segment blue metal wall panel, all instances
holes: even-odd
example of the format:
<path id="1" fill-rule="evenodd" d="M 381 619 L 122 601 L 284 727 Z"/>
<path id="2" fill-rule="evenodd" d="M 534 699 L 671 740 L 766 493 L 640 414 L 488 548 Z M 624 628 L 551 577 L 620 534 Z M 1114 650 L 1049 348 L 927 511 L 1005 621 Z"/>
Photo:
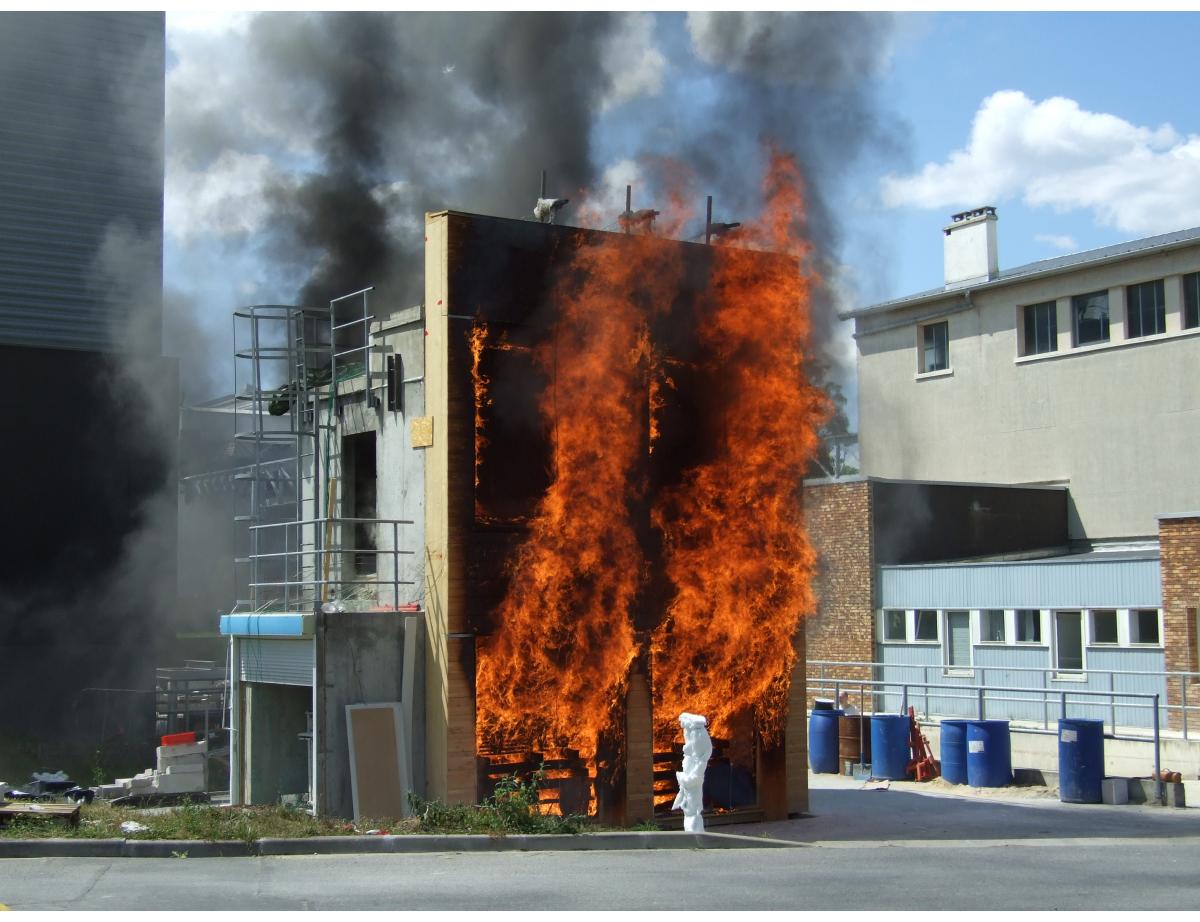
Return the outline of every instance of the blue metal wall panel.
<path id="1" fill-rule="evenodd" d="M 923 608 L 1028 608 L 1161 607 L 1161 585 L 1158 559 L 1097 560 L 1093 557 L 1085 561 L 1054 563 L 1045 562 L 939 565 L 933 564 L 917 567 L 880 567 L 881 607 L 906 609 Z"/>

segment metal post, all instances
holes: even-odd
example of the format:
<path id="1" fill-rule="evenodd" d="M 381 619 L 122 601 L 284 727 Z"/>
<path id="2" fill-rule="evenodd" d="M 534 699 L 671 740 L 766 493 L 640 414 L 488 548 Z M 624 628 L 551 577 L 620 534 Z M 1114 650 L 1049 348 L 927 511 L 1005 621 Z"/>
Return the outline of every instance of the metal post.
<path id="1" fill-rule="evenodd" d="M 981 721 L 984 719 L 984 713 L 985 709 L 984 704 L 984 698 L 985 690 L 982 684 L 977 690 L 977 719 Z"/>
<path id="2" fill-rule="evenodd" d="M 1048 670 L 1042 670 L 1041 674 L 1042 678 L 1043 700 L 1043 729 L 1048 731 Z"/>
<path id="3" fill-rule="evenodd" d="M 547 171 L 543 169 L 541 172 L 540 191 L 540 198 L 546 198 Z"/>
<path id="4" fill-rule="evenodd" d="M 1061 702 L 1060 717 L 1064 720 L 1067 716 L 1067 694 L 1064 690 L 1061 694 Z"/>
<path id="5" fill-rule="evenodd" d="M 1188 675 L 1179 675 L 1181 686 L 1181 695 L 1183 738 L 1186 742 L 1189 738 L 1188 723 L 1188 703 L 1187 699 Z"/>
<path id="6" fill-rule="evenodd" d="M 1153 724 L 1154 736 L 1154 771 L 1156 798 L 1159 804 L 1164 803 L 1164 792 L 1161 774 L 1160 751 L 1160 717 L 1159 710 L 1160 696 L 1155 693 L 1154 698 Z"/>
<path id="7" fill-rule="evenodd" d="M 1110 719 L 1114 737 L 1117 732 L 1117 721 L 1114 688 L 1114 674 L 1110 670 L 1108 677 L 1110 708 Z"/>
<path id="8" fill-rule="evenodd" d="M 710 243 L 712 222 L 712 195 L 707 196 L 705 234 L 705 244 L 708 245 Z"/>
<path id="9" fill-rule="evenodd" d="M 902 693 L 902 701 L 901 714 L 907 713 L 908 705 L 908 685 L 904 683 Z M 926 696 L 928 692 L 928 690 L 926 686 Z"/>
<path id="10" fill-rule="evenodd" d="M 627 184 L 626 191 L 626 195 L 625 210 L 624 214 L 625 220 L 624 232 L 627 234 L 631 233 L 631 194 L 632 186 Z"/>
<path id="11" fill-rule="evenodd" d="M 840 680 L 834 680 L 834 706 L 836 710 L 840 705 Z"/>
<path id="12" fill-rule="evenodd" d="M 392 545 L 393 590 L 394 594 L 393 604 L 395 609 L 399 609 L 399 592 L 398 588 L 399 584 L 399 572 L 398 522 L 392 522 L 392 529 L 393 534 Z"/>

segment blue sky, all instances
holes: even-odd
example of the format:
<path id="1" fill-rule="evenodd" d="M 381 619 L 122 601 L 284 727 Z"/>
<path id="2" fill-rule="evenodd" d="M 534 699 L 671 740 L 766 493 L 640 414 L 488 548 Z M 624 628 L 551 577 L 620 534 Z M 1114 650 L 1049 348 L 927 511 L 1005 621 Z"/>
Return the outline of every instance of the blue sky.
<path id="1" fill-rule="evenodd" d="M 1193 13 L 935 14 L 898 14 L 873 40 L 871 57 L 851 60 L 841 86 L 849 92 L 867 88 L 879 137 L 851 153 L 822 190 L 841 223 L 840 268 L 833 282 L 843 309 L 937 287 L 942 283 L 942 227 L 952 212 L 983 204 L 998 206 L 1001 268 L 1200 224 L 1200 119 L 1195 102 L 1194 55 L 1200 43 L 1200 17 Z M 271 75 L 254 71 L 243 13 L 168 16 L 167 184 L 165 282 L 183 300 L 197 330 L 220 340 L 234 305 L 291 299 L 303 281 L 303 268 L 274 258 L 265 188 L 299 174 L 314 162 L 312 119 L 286 83 L 270 84 Z M 812 93 L 832 92 L 788 72 L 803 74 L 808 58 L 786 45 L 804 35 L 794 19 L 774 21 L 758 13 L 740 42 L 727 40 L 726 23 L 673 15 L 628 14 L 620 43 L 605 51 L 604 72 L 615 80 L 593 128 L 591 147 L 605 182 L 596 197 L 623 195 L 624 183 L 640 179 L 635 155 L 696 130 L 725 86 L 768 78 L 777 93 L 794 93 L 798 111 L 811 112 Z M 228 120 L 202 154 L 188 145 L 217 118 Z M 414 233 L 420 215 L 394 206 L 396 226 Z M 405 176 L 396 175 L 380 193 L 402 202 Z M 839 346 L 853 364 L 848 325 L 843 325 Z M 493 131 L 504 131 L 503 107 L 491 113 Z M 763 41 L 777 53 L 769 68 L 759 53 Z M 718 202 L 738 198 L 735 190 L 716 188 Z M 454 60 L 434 70 L 454 81 Z M 450 173 L 472 169 L 473 164 L 446 164 Z M 789 125 L 799 136 L 819 126 Z"/>

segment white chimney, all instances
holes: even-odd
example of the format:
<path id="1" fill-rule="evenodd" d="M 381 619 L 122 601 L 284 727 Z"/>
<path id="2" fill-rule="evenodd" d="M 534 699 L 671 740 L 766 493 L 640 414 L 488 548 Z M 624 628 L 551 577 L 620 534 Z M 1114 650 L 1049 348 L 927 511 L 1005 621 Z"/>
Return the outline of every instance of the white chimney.
<path id="1" fill-rule="evenodd" d="M 997 236 L 997 217 L 995 206 L 985 206 L 953 215 L 951 224 L 944 227 L 944 267 L 946 288 L 959 287 L 994 279 L 998 273 Z"/>

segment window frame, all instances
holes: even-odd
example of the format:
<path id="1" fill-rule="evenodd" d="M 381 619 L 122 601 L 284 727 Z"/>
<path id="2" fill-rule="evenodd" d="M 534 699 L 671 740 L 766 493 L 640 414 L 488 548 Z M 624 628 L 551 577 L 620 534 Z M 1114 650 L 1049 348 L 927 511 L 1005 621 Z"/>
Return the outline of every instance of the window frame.
<path id="1" fill-rule="evenodd" d="M 1014 609 L 1014 636 L 1013 643 L 1017 645 L 1040 646 L 1048 646 L 1047 642 L 1042 639 L 1043 631 L 1043 609 Z M 1034 614 L 1031 622 L 1036 628 L 1037 637 L 1032 640 L 1021 639 L 1022 612 L 1028 612 Z"/>
<path id="2" fill-rule="evenodd" d="M 1126 339 L 1138 339 L 1155 335 L 1160 335 L 1166 333 L 1165 279 L 1156 279 L 1125 286 Z M 1147 311 L 1145 295 L 1148 291 L 1153 294 L 1148 308 L 1153 317 L 1155 329 L 1148 330 L 1144 327 Z"/>
<path id="3" fill-rule="evenodd" d="M 883 609 L 882 642 L 887 643 L 904 643 L 908 641 L 908 625 L 909 619 L 907 610 L 893 609 Z M 901 629 L 899 638 L 889 636 L 889 615 L 900 614 L 900 627 Z"/>
<path id="4" fill-rule="evenodd" d="M 1051 300 L 1021 306 L 1021 321 L 1022 325 L 1021 342 L 1021 356 L 1042 355 L 1058 351 L 1057 306 L 1057 300 Z M 1044 309 L 1049 319 L 1049 329 L 1046 331 L 1048 342 L 1045 348 L 1037 348 L 1037 316 L 1030 313 Z M 1031 315 L 1034 317 L 1035 337 L 1035 343 L 1031 345 L 1029 336 Z"/>
<path id="5" fill-rule="evenodd" d="M 1131 608 L 1129 612 L 1129 647 L 1156 647 L 1161 648 L 1163 644 L 1163 634 L 1162 613 L 1161 609 L 1141 608 Z M 1150 614 L 1154 615 L 1156 636 L 1153 641 L 1142 640 L 1141 619 L 1142 614 Z"/>
<path id="6" fill-rule="evenodd" d="M 1052 644 L 1051 653 L 1051 664 L 1054 680 L 1086 681 L 1087 653 L 1088 646 L 1085 635 L 1087 611 L 1083 609 L 1051 609 Z M 1080 665 L 1078 669 L 1061 666 L 1061 646 L 1059 623 L 1059 615 L 1073 614 L 1079 617 L 1079 633 Z"/>
<path id="7" fill-rule="evenodd" d="M 1007 611 L 1003 609 L 980 609 L 979 614 L 979 644 L 1008 645 Z M 999 615 L 1000 632 L 1001 636 L 999 640 L 991 639 L 989 628 Z"/>
<path id="8" fill-rule="evenodd" d="M 951 371 L 951 364 L 949 348 L 949 319 L 943 319 L 924 323 L 918 324 L 918 355 L 917 370 L 918 376 L 944 374 Z M 929 348 L 928 333 L 941 328 L 944 332 L 944 339 L 941 344 L 942 350 L 942 364 L 937 367 L 927 367 L 927 356 Z M 934 343 L 935 351 L 938 344 Z"/>
<path id="9" fill-rule="evenodd" d="M 943 675 L 960 676 L 970 676 L 974 674 L 974 640 L 972 632 L 972 612 L 968 609 L 943 609 L 941 613 L 941 619 L 945 622 L 941 633 L 944 640 L 942 647 Z M 961 616 L 966 617 L 967 657 L 967 663 L 956 663 L 952 662 L 953 633 L 951 627 L 951 616 Z"/>
<path id="10" fill-rule="evenodd" d="M 1111 342 L 1111 301 L 1109 289 L 1102 289 L 1071 296 L 1072 336 L 1072 344 L 1075 348 Z M 1083 341 L 1080 336 L 1080 324 L 1082 312 L 1086 310 L 1088 299 L 1103 296 L 1105 308 L 1104 336 Z"/>
<path id="11" fill-rule="evenodd" d="M 1186 330 L 1200 327 L 1200 272 L 1184 273 L 1181 278 L 1181 283 L 1183 291 L 1183 298 L 1181 322 L 1182 329 Z"/>
<path id="12" fill-rule="evenodd" d="M 913 623 L 912 630 L 912 643 L 929 644 L 941 644 L 942 640 L 939 609 L 914 609 L 912 616 Z M 921 614 L 931 615 L 935 636 L 931 638 L 921 638 L 918 633 L 922 621 Z"/>
<path id="13" fill-rule="evenodd" d="M 1120 647 L 1120 640 L 1119 611 L 1115 609 L 1090 609 L 1087 611 L 1089 626 L 1089 642 L 1091 646 L 1114 647 Z M 1106 621 L 1111 614 L 1112 640 L 1098 640 L 1098 616 L 1105 616 Z"/>

